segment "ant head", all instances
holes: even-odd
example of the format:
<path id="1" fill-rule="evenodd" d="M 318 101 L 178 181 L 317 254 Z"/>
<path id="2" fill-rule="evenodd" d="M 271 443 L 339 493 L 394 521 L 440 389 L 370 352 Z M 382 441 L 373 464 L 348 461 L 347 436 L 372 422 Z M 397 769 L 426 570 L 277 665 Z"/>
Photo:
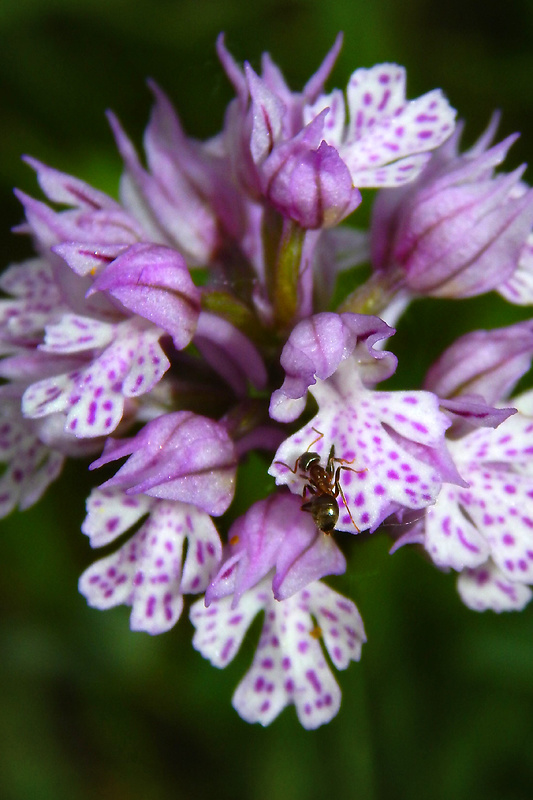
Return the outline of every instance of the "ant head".
<path id="1" fill-rule="evenodd" d="M 298 460 L 298 464 L 299 468 L 303 471 L 308 471 L 311 465 L 320 463 L 320 455 L 315 452 L 305 452 L 300 456 Z"/>

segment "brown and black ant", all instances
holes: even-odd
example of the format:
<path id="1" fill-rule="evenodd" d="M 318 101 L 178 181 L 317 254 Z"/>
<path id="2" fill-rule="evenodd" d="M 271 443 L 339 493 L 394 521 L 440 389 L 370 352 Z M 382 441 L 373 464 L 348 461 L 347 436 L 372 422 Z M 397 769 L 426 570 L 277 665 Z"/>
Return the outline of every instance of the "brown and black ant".
<path id="1" fill-rule="evenodd" d="M 297 458 L 293 468 L 281 461 L 274 462 L 286 467 L 294 474 L 301 470 L 301 477 L 306 479 L 308 483 L 304 486 L 303 497 L 304 501 L 307 493 L 312 495 L 311 499 L 303 503 L 301 508 L 311 514 L 318 529 L 327 534 L 334 530 L 339 516 L 339 507 L 337 498 L 340 494 L 353 524 L 358 532 L 360 530 L 354 520 L 345 497 L 340 481 L 341 470 L 347 470 L 358 473 L 366 470 L 356 470 L 345 464 L 353 463 L 336 457 L 334 445 L 332 444 L 325 468 L 320 463 L 320 454 L 309 449 L 325 435 L 313 427 L 313 429 L 319 436 L 310 444 L 306 451 Z"/>

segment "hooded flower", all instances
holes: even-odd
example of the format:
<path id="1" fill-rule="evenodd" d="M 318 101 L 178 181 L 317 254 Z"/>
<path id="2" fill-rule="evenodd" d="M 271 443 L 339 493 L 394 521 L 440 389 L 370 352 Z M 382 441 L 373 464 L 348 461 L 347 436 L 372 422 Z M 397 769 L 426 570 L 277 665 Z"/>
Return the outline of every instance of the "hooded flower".
<path id="1" fill-rule="evenodd" d="M 33 344 L 43 356 L 41 361 L 32 354 L 25 369 L 28 386 L 23 398 L 23 415 L 36 419 L 57 413 L 64 414 L 66 430 L 79 437 L 96 437 L 112 433 L 125 415 L 134 413 L 137 398 L 149 392 L 168 369 L 169 362 L 158 340 L 169 334 L 177 350 L 185 347 L 194 335 L 200 309 L 200 293 L 193 283 L 183 257 L 169 247 L 139 242 L 145 236 L 141 224 L 112 199 L 82 182 L 30 159 L 43 189 L 52 202 L 67 204 L 73 208 L 57 211 L 43 203 L 21 195 L 28 223 L 20 229 L 32 232 L 43 258 L 12 268 L 4 287 L 21 299 L 3 301 L 6 333 L 11 340 L 28 318 L 33 317 Z M 48 354 L 58 355 L 56 372 L 50 371 Z M 37 298 L 35 288 L 43 286 L 42 296 Z"/>
<path id="2" fill-rule="evenodd" d="M 276 419 L 294 419 L 304 408 L 308 387 L 318 405 L 318 414 L 280 446 L 269 471 L 279 484 L 284 483 L 300 497 L 309 483 L 308 475 L 295 467 L 302 453 L 316 451 L 325 467 L 331 456 L 342 488 L 342 504 L 337 529 L 352 532 L 375 528 L 390 514 L 401 509 L 423 508 L 433 503 L 444 480 L 462 483 L 449 457 L 443 435 L 450 422 L 440 410 L 438 398 L 429 392 L 378 392 L 372 388 L 375 383 L 389 376 L 397 366 L 393 355 L 386 351 L 373 349 L 375 343 L 394 332 L 378 318 L 349 314 L 338 315 L 323 313 L 297 325 L 282 353 L 282 364 L 287 372 L 283 387 L 272 395 L 271 414 Z"/>
<path id="3" fill-rule="evenodd" d="M 244 592 L 252 588 L 273 570 L 272 589 L 276 600 L 286 599 L 315 580 L 331 574 L 341 574 L 347 569 L 344 557 L 332 538 L 322 535 L 317 529 L 311 517 L 301 510 L 301 502 L 292 495 L 275 494 L 252 505 L 246 514 L 235 522 L 229 532 L 230 552 L 206 592 L 206 604 L 229 594 L 233 595 L 232 607 L 236 607 Z"/>
<path id="4" fill-rule="evenodd" d="M 289 217 L 305 228 L 327 227 L 338 223 L 359 205 L 361 198 L 357 187 L 397 186 L 415 178 L 428 159 L 427 153 L 445 141 L 453 131 L 455 114 L 440 91 L 431 92 L 415 101 L 407 102 L 405 96 L 405 71 L 393 64 L 378 65 L 369 70 L 359 69 L 349 79 L 346 104 L 342 92 L 336 90 L 329 95 L 322 94 L 321 90 L 342 43 L 339 38 L 322 66 L 300 94 L 290 92 L 281 74 L 268 57 L 263 61 L 263 75 L 259 77 L 247 63 L 242 73 L 219 39 L 219 56 L 239 96 L 227 115 L 226 125 L 227 147 L 235 154 L 241 149 L 235 171 L 249 191 L 264 197 L 283 215 Z"/>
<path id="5" fill-rule="evenodd" d="M 533 495 L 533 395 L 531 391 L 510 400 L 518 412 L 509 416 L 515 409 L 507 409 L 505 418 L 483 426 L 458 428 L 455 439 L 448 441 L 449 450 L 466 486 L 445 485 L 435 503 L 405 536 L 403 541 L 421 542 L 436 565 L 460 572 L 459 589 L 463 600 L 476 611 L 488 608 L 498 611 L 522 608 L 531 595 L 527 585 L 533 583 L 533 516 L 531 512 Z M 475 388 L 492 402 L 501 402 L 530 365 L 533 343 L 531 324 L 521 323 L 505 329 L 475 332 L 462 337 L 446 351 L 429 373 L 425 383 L 460 398 Z M 457 367 L 461 355 L 463 368 Z"/>
<path id="6" fill-rule="evenodd" d="M 186 258 L 190 266 L 204 265 L 214 259 L 227 238 L 238 239 L 243 232 L 245 217 L 242 198 L 231 182 L 227 160 L 217 155 L 216 148 L 207 143 L 196 141 L 186 136 L 173 106 L 162 90 L 151 80 L 149 86 L 155 96 L 155 103 L 144 140 L 148 170 L 144 169 L 132 144 L 114 114 L 109 113 L 109 120 L 126 168 L 121 183 L 121 199 L 124 206 L 135 218 L 139 219 L 150 240 L 173 246 Z"/>
<path id="7" fill-rule="evenodd" d="M 437 297 L 468 297 L 489 291 L 506 282 L 516 269 L 533 221 L 533 193 L 524 189 L 520 181 L 525 165 L 508 174 L 495 173 L 495 169 L 504 159 L 516 136 L 511 136 L 487 150 L 494 131 L 494 124 L 468 152 L 459 155 L 458 146 L 461 129 L 435 153 L 417 180 L 398 191 L 385 190 L 379 194 L 374 206 L 371 233 L 372 262 L 375 270 L 391 284 L 405 285 L 412 293 Z"/>
<path id="8" fill-rule="evenodd" d="M 147 423 L 135 437 L 121 440 L 108 440 L 104 454 L 90 466 L 96 468 L 128 455 L 129 459 L 103 487 L 121 487 L 129 494 L 143 493 L 153 497 L 194 504 L 208 513 L 216 516 L 222 514 L 228 507 L 233 497 L 237 460 L 234 445 L 223 425 L 189 411 L 182 411 L 164 415 Z"/>

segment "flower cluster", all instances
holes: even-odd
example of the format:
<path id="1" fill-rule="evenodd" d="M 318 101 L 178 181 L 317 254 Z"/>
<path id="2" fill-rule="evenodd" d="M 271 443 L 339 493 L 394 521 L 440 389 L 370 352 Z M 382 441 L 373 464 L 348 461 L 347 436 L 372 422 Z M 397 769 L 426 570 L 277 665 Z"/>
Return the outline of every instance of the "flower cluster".
<path id="1" fill-rule="evenodd" d="M 179 619 L 189 594 L 194 647 L 218 668 L 231 662 L 255 616 L 264 611 L 263 629 L 253 663 L 234 693 L 233 705 L 245 720 L 267 725 L 290 703 L 305 728 L 327 723 L 340 708 L 340 690 L 329 664 L 341 670 L 360 658 L 366 632 L 355 604 L 324 581 L 347 571 L 344 549 L 393 519 L 394 547 L 418 544 L 440 569 L 456 570 L 460 596 L 472 609 L 518 610 L 530 599 L 533 580 L 533 392 L 510 397 L 533 357 L 533 322 L 467 334 L 455 342 L 430 369 L 422 389 L 393 391 L 377 386 L 396 372 L 397 359 L 383 344 L 395 333 L 391 325 L 417 296 L 463 298 L 494 290 L 515 304 L 533 304 L 533 193 L 522 180 L 523 169 L 497 173 L 515 137 L 493 144 L 497 119 L 470 150 L 460 153 L 455 113 L 439 89 L 407 101 L 404 69 L 392 63 L 354 71 L 344 91 L 323 91 L 341 45 L 341 37 L 301 93 L 292 92 L 267 54 L 259 74 L 234 62 L 220 37 L 217 52 L 236 93 L 219 134 L 205 143 L 187 137 L 171 104 L 159 87 L 150 83 L 155 105 L 145 135 L 143 160 L 113 114 L 109 118 L 124 165 L 119 201 L 29 157 L 46 200 L 18 193 L 26 214 L 19 231 L 32 235 L 37 256 L 8 268 L 0 279 L 1 415 L 0 515 L 34 504 L 58 475 L 67 457 L 92 458 L 91 470 L 122 460 L 113 476 L 91 490 L 83 529 L 94 549 L 121 542 L 82 574 L 79 586 L 90 605 L 103 610 L 123 603 L 131 607 L 131 629 L 156 634 L 168 631 Z M 226 515 L 236 491 L 239 466 L 257 449 L 271 479 L 270 490 L 236 519 Z M 371 262 L 371 275 L 332 309 L 331 299 L 339 272 L 366 259 Z M 362 203 L 361 188 L 378 188 L 368 233 L 339 225 Z"/>

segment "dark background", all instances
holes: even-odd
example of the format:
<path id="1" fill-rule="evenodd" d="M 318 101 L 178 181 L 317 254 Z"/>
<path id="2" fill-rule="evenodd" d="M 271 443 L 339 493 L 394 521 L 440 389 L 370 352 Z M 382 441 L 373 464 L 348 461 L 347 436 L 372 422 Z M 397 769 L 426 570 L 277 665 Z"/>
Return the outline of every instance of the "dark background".
<path id="1" fill-rule="evenodd" d="M 79 529 L 90 484 L 84 463 L 73 463 L 40 506 L 2 521 L 0 605 L 0 797 L 10 800 L 138 800 L 199 797 L 308 800 L 329 797 L 393 800 L 416 797 L 438 800 L 529 800 L 533 795 L 533 606 L 520 614 L 477 614 L 461 606 L 453 580 L 407 549 L 389 558 L 386 536 L 363 537 L 350 552 L 351 569 L 335 586 L 358 602 L 369 635 L 362 661 L 338 676 L 343 692 L 342 711 L 331 724 L 315 732 L 302 731 L 291 708 L 266 729 L 243 723 L 230 706 L 231 693 L 253 657 L 253 643 L 246 643 L 236 662 L 222 672 L 213 668 L 191 649 L 191 627 L 185 616 L 171 633 L 154 638 L 129 631 L 127 608 L 102 613 L 89 609 L 77 591 L 77 578 L 94 556 Z M 232 92 L 215 57 L 214 40 L 225 29 L 229 50 L 258 67 L 261 52 L 268 49 L 294 88 L 300 88 L 316 68 L 341 29 L 346 42 L 329 86 L 344 86 L 353 68 L 394 60 L 408 67 L 410 98 L 440 86 L 467 122 L 467 144 L 481 132 L 494 108 L 502 109 L 501 137 L 518 129 L 524 134 L 512 151 L 509 168 L 527 160 L 533 148 L 533 4 L 527 0 L 448 0 L 443 4 L 425 0 L 327 0 L 254 0 L 76 0 L 6 0 L 0 6 L 0 90 L 1 112 L 0 185 L 2 261 L 5 265 L 31 253 L 29 242 L 8 232 L 22 217 L 11 186 L 36 193 L 35 178 L 19 157 L 26 152 L 115 194 L 121 166 L 103 112 L 111 106 L 138 143 L 151 106 L 144 79 L 152 76 L 173 98 L 187 130 L 197 138 L 216 134 Z M 401 356 L 396 386 L 416 386 L 433 356 L 458 334 L 475 327 L 506 324 L 530 316 L 493 296 L 466 302 L 418 303 L 409 311 L 390 347 Z M 240 475 L 239 494 L 262 494 L 262 471 L 245 466 Z"/>

